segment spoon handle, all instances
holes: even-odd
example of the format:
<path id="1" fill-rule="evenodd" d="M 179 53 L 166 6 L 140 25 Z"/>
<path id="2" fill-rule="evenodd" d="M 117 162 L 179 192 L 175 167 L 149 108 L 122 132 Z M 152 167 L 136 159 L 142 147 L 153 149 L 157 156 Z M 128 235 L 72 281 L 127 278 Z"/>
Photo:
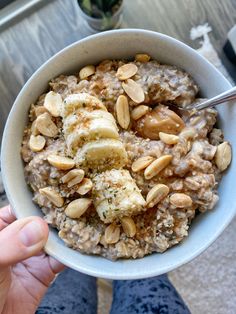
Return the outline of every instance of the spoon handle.
<path id="1" fill-rule="evenodd" d="M 199 110 L 212 107 L 216 105 L 220 104 L 224 102 L 236 99 L 236 86 L 214 97 L 199 104 L 193 107 L 196 109 Z"/>

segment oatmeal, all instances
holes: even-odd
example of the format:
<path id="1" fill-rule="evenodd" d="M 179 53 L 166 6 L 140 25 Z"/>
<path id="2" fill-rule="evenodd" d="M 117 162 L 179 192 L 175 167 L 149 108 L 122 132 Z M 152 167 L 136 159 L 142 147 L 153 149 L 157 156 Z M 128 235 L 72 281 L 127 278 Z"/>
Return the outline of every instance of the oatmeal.
<path id="1" fill-rule="evenodd" d="M 214 109 L 195 111 L 172 110 L 171 104 L 182 107 L 202 101 L 198 96 L 198 87 L 190 76 L 182 70 L 170 65 L 163 65 L 152 59 L 146 54 L 137 54 L 134 61 L 118 60 L 105 60 L 95 66 L 89 65 L 81 69 L 78 74 L 66 76 L 62 75 L 49 82 L 49 89 L 47 93 L 40 96 L 37 102 L 31 105 L 28 124 L 25 128 L 21 152 L 25 165 L 25 178 L 33 193 L 33 200 L 43 211 L 46 221 L 58 230 L 60 238 L 70 247 L 83 253 L 100 255 L 113 260 L 120 258 L 139 258 L 155 252 L 162 252 L 179 243 L 187 236 L 192 221 L 198 213 L 212 210 L 219 199 L 217 189 L 222 173 L 229 166 L 231 159 L 231 146 L 224 138 L 221 130 L 215 126 L 218 112 Z"/>

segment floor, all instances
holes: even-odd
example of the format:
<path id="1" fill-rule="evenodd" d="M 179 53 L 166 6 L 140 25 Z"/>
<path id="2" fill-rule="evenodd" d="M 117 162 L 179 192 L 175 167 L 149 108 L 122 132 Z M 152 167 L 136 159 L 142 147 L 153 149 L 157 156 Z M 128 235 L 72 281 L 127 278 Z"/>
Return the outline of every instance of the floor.
<path id="1" fill-rule="evenodd" d="M 236 314 L 236 232 L 236 217 L 221 236 L 216 240 L 214 244 L 207 249 L 203 254 L 191 262 L 170 273 L 170 278 L 188 305 L 191 310 L 192 314 L 198 314 L 202 313 L 213 314 Z"/>

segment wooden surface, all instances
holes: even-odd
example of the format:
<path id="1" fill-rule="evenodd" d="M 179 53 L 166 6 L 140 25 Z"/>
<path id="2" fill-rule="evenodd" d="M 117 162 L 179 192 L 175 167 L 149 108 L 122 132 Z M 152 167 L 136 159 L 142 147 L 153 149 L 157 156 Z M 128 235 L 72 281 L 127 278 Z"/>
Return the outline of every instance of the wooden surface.
<path id="1" fill-rule="evenodd" d="M 5 121 L 16 96 L 27 79 L 31 76 L 34 71 L 50 57 L 58 51 L 69 44 L 93 33 L 87 26 L 79 15 L 76 0 L 45 0 L 45 5 L 39 9 L 34 13 L 30 12 L 29 16 L 9 27 L 1 33 L 0 38 L 0 140 L 2 133 Z M 226 35 L 229 30 L 236 22 L 236 0 L 230 0 L 125 0 L 125 5 L 122 25 L 121 28 L 142 28 L 156 31 L 164 33 L 179 39 L 197 49 L 197 43 L 193 43 L 189 37 L 189 32 L 192 27 L 207 22 L 212 26 L 213 30 L 211 34 L 211 39 L 215 47 L 222 57 L 222 47 L 226 39 Z M 230 68 L 232 72 L 234 68 Z"/>

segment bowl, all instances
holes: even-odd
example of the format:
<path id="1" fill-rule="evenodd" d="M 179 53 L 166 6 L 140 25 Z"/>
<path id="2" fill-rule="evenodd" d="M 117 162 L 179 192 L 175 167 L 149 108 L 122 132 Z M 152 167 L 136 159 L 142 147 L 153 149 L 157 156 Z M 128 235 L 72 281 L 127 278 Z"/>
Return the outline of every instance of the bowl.
<path id="1" fill-rule="evenodd" d="M 3 180 L 8 198 L 18 218 L 22 218 L 33 215 L 42 216 L 40 209 L 32 202 L 32 195 L 25 182 L 22 162 L 20 152 L 23 130 L 27 122 L 28 111 L 30 106 L 45 90 L 50 79 L 55 77 L 62 73 L 66 74 L 73 73 L 81 67 L 88 64 L 95 64 L 104 59 L 111 58 L 127 58 L 132 57 L 138 52 L 146 52 L 162 63 L 175 65 L 187 71 L 195 80 L 198 84 L 203 97 L 211 97 L 230 88 L 230 83 L 206 60 L 195 51 L 180 41 L 156 32 L 132 29 L 109 31 L 88 37 L 65 48 L 50 59 L 38 69 L 23 87 L 16 100 L 9 115 L 4 131 L 1 154 L 2 162 Z M 140 259 L 111 261 L 99 256 L 84 255 L 65 246 L 55 230 L 51 229 L 48 241 L 45 247 L 46 252 L 71 268 L 93 276 L 114 279 L 133 279 L 144 278 L 162 274 L 172 270 L 190 261 L 204 251 L 222 232 L 231 221 L 236 211 L 236 204 L 233 196 L 235 190 L 234 185 L 236 169 L 236 159 L 233 159 L 230 167 L 223 177 L 219 189 L 220 200 L 213 210 L 198 216 L 191 225 L 189 236 L 180 244 L 161 254 L 156 253 Z M 230 141 L 234 151 L 236 143 L 235 133 L 233 128 L 236 123 L 236 105 L 230 104 L 223 104 L 218 106 L 219 116 L 219 125 L 223 129 L 226 139 Z"/>

